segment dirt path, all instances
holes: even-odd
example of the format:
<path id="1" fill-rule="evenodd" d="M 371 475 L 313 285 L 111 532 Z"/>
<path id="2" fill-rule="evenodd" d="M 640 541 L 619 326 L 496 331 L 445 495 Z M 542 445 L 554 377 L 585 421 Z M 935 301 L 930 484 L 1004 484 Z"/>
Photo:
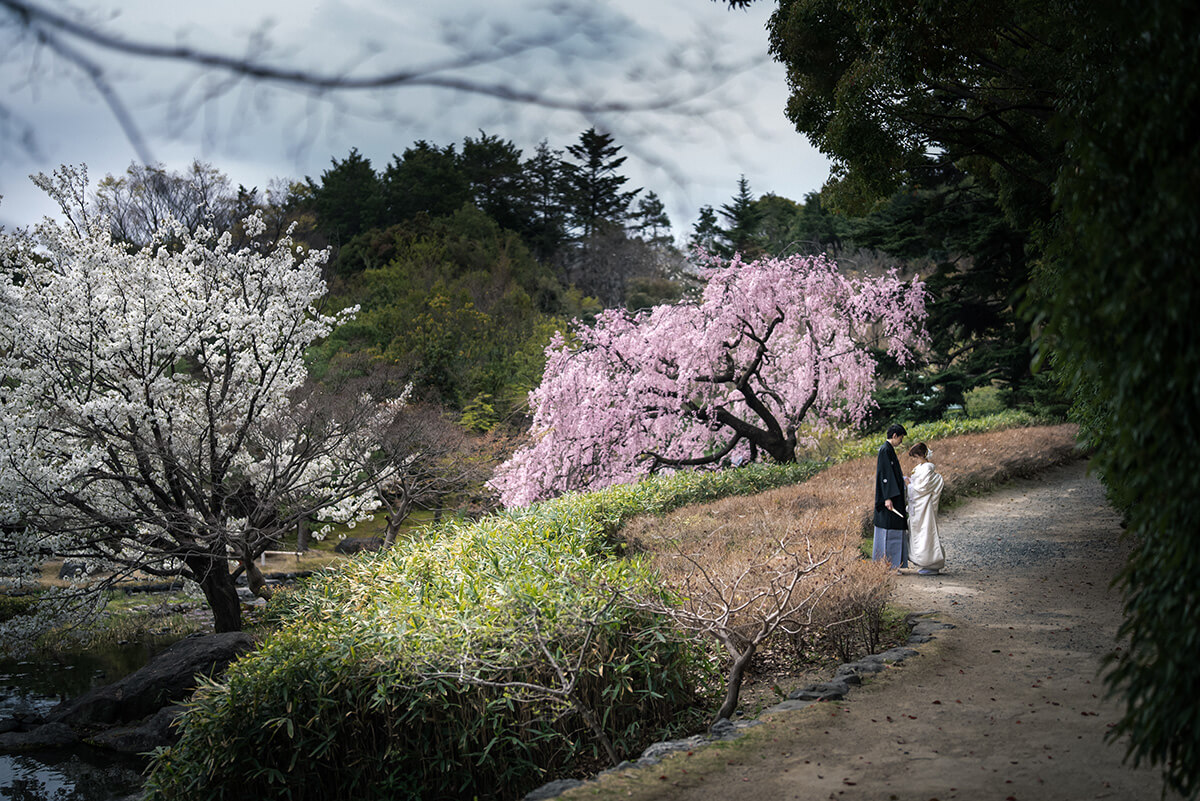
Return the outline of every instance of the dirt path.
<path id="1" fill-rule="evenodd" d="M 942 516 L 942 534 L 948 553 L 948 571 L 935 579 L 906 573 L 898 578 L 897 602 L 956 626 L 918 648 L 919 654 L 838 702 L 817 704 L 800 711 L 766 715 L 740 739 L 670 756 L 657 765 L 609 774 L 561 796 L 568 799 L 833 799 L 1050 801 L 1084 799 L 1141 800 L 1160 799 L 1162 784 L 1157 771 L 1122 765 L 1123 747 L 1104 743 L 1104 735 L 1119 715 L 1118 702 L 1105 699 L 1099 672 L 1104 654 L 1112 649 L 1121 611 L 1118 593 L 1108 587 L 1124 556 L 1118 519 L 1105 502 L 1100 485 L 1078 461 L 969 502 Z"/>

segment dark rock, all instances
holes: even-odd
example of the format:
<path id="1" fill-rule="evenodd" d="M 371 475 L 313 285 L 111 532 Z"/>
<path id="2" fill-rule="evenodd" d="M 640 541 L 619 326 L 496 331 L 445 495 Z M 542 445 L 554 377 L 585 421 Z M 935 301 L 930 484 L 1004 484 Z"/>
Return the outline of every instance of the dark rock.
<path id="1" fill-rule="evenodd" d="M 368 538 L 346 538 L 340 541 L 334 548 L 335 552 L 345 555 L 349 555 L 367 551 L 378 551 L 382 549 L 383 545 L 383 539 L 378 537 L 370 537 Z"/>
<path id="2" fill-rule="evenodd" d="M 84 577 L 87 572 L 86 564 L 70 561 L 64 561 L 60 567 L 58 577 L 61 580 L 66 580 Z"/>
<path id="3" fill-rule="evenodd" d="M 71 728 L 61 723 L 49 723 L 27 731 L 19 731 L 0 734 L 0 753 L 9 753 L 29 751 L 68 746 L 77 743 L 79 738 Z"/>
<path id="4" fill-rule="evenodd" d="M 711 725 L 709 731 L 710 735 L 716 738 L 726 738 L 736 733 L 736 726 L 728 719 L 722 718 Z"/>
<path id="5" fill-rule="evenodd" d="M 933 620 L 921 620 L 912 624 L 912 627 L 909 639 L 909 643 L 921 643 L 928 642 L 935 638 L 935 633 L 942 630 L 954 628 L 955 625 Z"/>
<path id="6" fill-rule="evenodd" d="M 46 717 L 49 722 L 64 723 L 74 728 L 104 726 L 141 720 L 165 707 L 186 699 L 196 685 L 196 675 L 217 676 L 234 660 L 252 649 L 254 640 L 242 631 L 210 635 L 189 637 L 176 643 L 153 659 L 148 665 L 112 684 L 98 688 L 54 707 Z"/>
<path id="7" fill-rule="evenodd" d="M 836 679 L 829 682 L 810 685 L 788 694 L 788 700 L 813 701 L 831 701 L 843 699 L 849 693 L 849 686 L 845 680 Z"/>
<path id="8" fill-rule="evenodd" d="M 679 740 L 656 742 L 647 747 L 642 753 L 639 762 L 645 760 L 653 763 L 659 761 L 663 757 L 674 752 L 686 750 L 693 750 L 709 741 L 702 735 L 695 735 L 691 737 Z"/>
<path id="9" fill-rule="evenodd" d="M 895 647 L 876 655 L 872 657 L 886 664 L 893 663 L 900 663 L 913 656 L 917 656 L 919 652 L 914 649 L 905 647 Z"/>
<path id="10" fill-rule="evenodd" d="M 879 660 L 868 657 L 861 660 L 841 665 L 836 671 L 834 678 L 847 683 L 861 684 L 861 677 L 877 674 L 885 670 L 885 665 Z"/>
<path id="11" fill-rule="evenodd" d="M 817 702 L 810 700 L 784 700 L 762 711 L 764 715 L 785 712 L 790 712 L 799 711 L 806 708 Z"/>
<path id="12" fill-rule="evenodd" d="M 88 742 L 93 745 L 125 753 L 139 754 L 149 752 L 160 746 L 170 746 L 179 740 L 179 731 L 171 726 L 184 710 L 183 706 L 168 706 L 135 725 L 109 729 L 92 738 Z"/>
<path id="13" fill-rule="evenodd" d="M 548 783 L 530 792 L 523 797 L 522 801 L 542 801 L 555 798 L 559 795 L 573 788 L 582 786 L 584 782 L 573 779 L 560 779 Z"/>

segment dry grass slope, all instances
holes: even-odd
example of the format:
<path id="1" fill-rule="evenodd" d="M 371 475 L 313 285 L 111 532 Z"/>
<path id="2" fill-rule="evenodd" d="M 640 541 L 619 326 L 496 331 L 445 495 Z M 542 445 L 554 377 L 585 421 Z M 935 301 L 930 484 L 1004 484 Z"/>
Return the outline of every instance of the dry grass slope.
<path id="1" fill-rule="evenodd" d="M 873 455 L 832 466 L 807 482 L 750 496 L 741 496 L 685 507 L 667 515 L 636 517 L 619 532 L 631 552 L 648 556 L 669 584 L 677 588 L 694 588 L 696 564 L 727 582 L 774 558 L 780 543 L 809 548 L 815 558 L 829 557 L 829 561 L 812 578 L 830 585 L 813 611 L 808 635 L 772 643 L 756 656 L 745 681 L 742 708 L 749 711 L 772 702 L 777 686 L 786 691 L 824 671 L 832 662 L 849 660 L 888 643 L 879 641 L 883 620 L 861 618 L 849 626 L 834 624 L 857 616 L 878 615 L 891 590 L 892 574 L 886 565 L 861 558 L 861 537 L 870 532 L 875 462 Z M 934 462 L 946 481 L 942 504 L 943 508 L 963 498 L 985 492 L 1011 480 L 1032 475 L 1082 457 L 1075 443 L 1076 428 L 1073 424 L 1003 430 L 928 441 Z M 899 457 L 906 473 L 914 465 L 905 452 Z"/>

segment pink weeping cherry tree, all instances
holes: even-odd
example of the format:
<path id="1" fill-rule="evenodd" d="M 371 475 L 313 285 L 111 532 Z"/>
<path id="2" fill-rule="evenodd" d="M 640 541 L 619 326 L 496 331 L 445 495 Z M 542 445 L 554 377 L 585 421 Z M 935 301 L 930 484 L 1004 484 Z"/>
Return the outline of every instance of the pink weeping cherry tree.
<path id="1" fill-rule="evenodd" d="M 547 349 L 548 361 L 541 385 L 531 393 L 532 441 L 498 469 L 491 483 L 507 507 L 525 505 L 569 491 L 594 489 L 635 480 L 654 471 L 714 465 L 729 457 L 735 463 L 763 455 L 780 464 L 794 461 L 807 433 L 861 423 L 871 407 L 876 368 L 872 348 L 884 350 L 903 365 L 926 343 L 924 286 L 918 281 L 905 282 L 894 273 L 851 279 L 823 255 L 741 262 L 740 258 L 705 269 L 705 287 L 699 298 L 635 313 L 608 309 L 592 327 L 579 326 L 568 336 L 558 334 Z"/>

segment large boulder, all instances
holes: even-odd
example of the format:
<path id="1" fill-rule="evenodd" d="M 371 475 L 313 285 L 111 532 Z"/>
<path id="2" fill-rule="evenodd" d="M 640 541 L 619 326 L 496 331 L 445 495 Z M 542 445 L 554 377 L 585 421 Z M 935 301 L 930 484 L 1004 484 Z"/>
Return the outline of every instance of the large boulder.
<path id="1" fill-rule="evenodd" d="M 67 725 L 60 723 L 50 723 L 25 731 L 16 731 L 0 734 L 0 752 L 5 754 L 65 747 L 75 744 L 79 739 L 75 732 Z"/>
<path id="2" fill-rule="evenodd" d="M 157 656 L 146 666 L 112 684 L 97 688 L 74 699 L 66 701 L 51 709 L 46 718 L 49 723 L 63 723 L 77 730 L 122 724 L 141 720 L 163 708 L 185 700 L 196 686 L 196 675 L 213 676 L 221 674 L 230 663 L 253 648 L 253 638 L 242 632 L 227 633 L 188 637 L 174 644 Z"/>
<path id="3" fill-rule="evenodd" d="M 379 537 L 364 537 L 356 538 L 348 537 L 338 542 L 334 549 L 336 553 L 344 555 L 351 555 L 362 552 L 375 552 L 381 550 L 383 546 L 384 540 Z"/>
<path id="4" fill-rule="evenodd" d="M 162 709 L 136 724 L 108 729 L 91 738 L 87 742 L 92 745 L 120 752 L 135 754 L 147 753 L 157 748 L 173 745 L 179 738 L 179 731 L 173 727 L 173 722 L 185 711 L 183 706 L 170 706 Z"/>

